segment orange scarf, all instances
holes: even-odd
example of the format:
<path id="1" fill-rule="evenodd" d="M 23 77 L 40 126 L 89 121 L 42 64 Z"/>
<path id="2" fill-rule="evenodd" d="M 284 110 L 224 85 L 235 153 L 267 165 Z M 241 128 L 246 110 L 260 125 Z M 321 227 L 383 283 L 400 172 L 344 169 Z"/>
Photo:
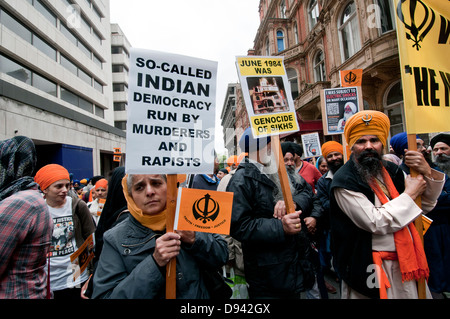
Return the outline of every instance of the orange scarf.
<path id="1" fill-rule="evenodd" d="M 409 225 L 394 233 L 394 240 L 398 258 L 401 274 L 402 272 L 402 282 L 411 280 L 424 278 L 428 279 L 429 274 L 429 270 L 422 242 L 418 232 L 412 222 Z M 398 197 L 399 194 L 394 185 L 390 176 L 384 167 L 382 167 L 382 176 L 389 194 L 392 199 Z M 389 200 L 377 182 L 373 179 L 369 184 L 382 204 L 386 204 Z M 390 287 L 386 274 L 381 274 L 380 291 L 380 298 L 387 298 L 385 287 Z M 374 263 L 378 265 L 382 271 L 381 264 L 380 252 L 374 252 L 373 255 L 374 259 Z"/>
<path id="2" fill-rule="evenodd" d="M 128 194 L 127 180 L 128 174 L 123 177 L 122 182 L 123 192 L 126 200 L 128 209 L 133 217 L 141 224 L 146 227 L 155 231 L 163 231 L 166 227 L 166 209 L 156 214 L 148 215 L 149 214 L 144 214 L 140 208 L 138 208 L 132 197 Z"/>

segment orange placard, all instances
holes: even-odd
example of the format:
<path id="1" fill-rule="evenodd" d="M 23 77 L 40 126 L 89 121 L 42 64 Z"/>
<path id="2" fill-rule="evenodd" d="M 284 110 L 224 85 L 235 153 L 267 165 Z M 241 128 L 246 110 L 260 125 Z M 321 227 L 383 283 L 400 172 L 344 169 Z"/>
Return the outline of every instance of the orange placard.
<path id="1" fill-rule="evenodd" d="M 346 87 L 361 86 L 362 84 L 362 76 L 363 70 L 361 69 L 354 69 L 352 70 L 342 70 L 340 71 L 341 83 L 341 87 Z"/>
<path id="2" fill-rule="evenodd" d="M 233 192 L 223 192 L 200 189 L 179 188 L 178 195 L 174 227 L 175 230 L 195 231 L 228 235 L 230 231 L 231 216 L 233 199 Z"/>

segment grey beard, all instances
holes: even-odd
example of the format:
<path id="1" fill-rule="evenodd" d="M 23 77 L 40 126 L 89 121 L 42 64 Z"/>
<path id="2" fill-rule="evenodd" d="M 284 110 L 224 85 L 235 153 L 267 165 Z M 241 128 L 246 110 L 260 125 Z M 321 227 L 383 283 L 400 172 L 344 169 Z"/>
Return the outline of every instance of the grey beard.
<path id="1" fill-rule="evenodd" d="M 279 177 L 278 172 L 271 174 L 266 174 L 269 178 L 276 186 L 273 190 L 273 203 L 275 204 L 279 201 L 284 201 L 283 193 L 282 192 L 281 183 Z M 289 175 L 293 177 L 295 181 L 295 175 L 299 175 L 295 173 L 295 168 L 294 166 L 293 173 L 287 167 L 289 186 L 290 186 L 291 194 L 293 195 L 295 191 L 296 191 L 294 186 Z M 283 165 L 283 163 L 280 164 Z M 297 177 L 300 178 L 300 176 Z"/>
<path id="2" fill-rule="evenodd" d="M 450 156 L 443 154 L 440 155 L 436 157 L 436 161 L 435 163 L 445 174 L 450 176 Z"/>

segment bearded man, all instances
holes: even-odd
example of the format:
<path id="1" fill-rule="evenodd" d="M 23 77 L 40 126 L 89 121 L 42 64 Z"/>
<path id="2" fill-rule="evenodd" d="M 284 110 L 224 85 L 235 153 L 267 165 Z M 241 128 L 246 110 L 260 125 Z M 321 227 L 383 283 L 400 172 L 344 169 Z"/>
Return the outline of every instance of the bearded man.
<path id="1" fill-rule="evenodd" d="M 416 279 L 428 278 L 429 270 L 422 243 L 413 221 L 421 215 L 422 211 L 427 212 L 433 209 L 444 184 L 444 175 L 436 170 L 431 169 L 420 152 L 414 151 L 406 151 L 404 162 L 420 174 L 414 178 L 406 174 L 396 165 L 387 161 L 382 161 L 383 150 L 386 145 L 390 127 L 389 119 L 384 113 L 376 111 L 361 111 L 352 116 L 346 123 L 344 135 L 351 150 L 351 159 L 335 173 L 331 186 L 330 197 L 330 217 L 332 252 L 337 273 L 341 279 L 341 298 L 350 298 L 417 299 L 418 295 Z M 415 202 L 417 196 L 421 196 L 422 209 Z M 426 286 L 427 297 L 432 298 L 427 285 Z"/>
<path id="2" fill-rule="evenodd" d="M 306 243 L 302 233 L 300 214 L 308 215 L 312 208 L 311 188 L 303 188 L 298 184 L 292 183 L 291 189 L 296 211 L 290 214 L 286 214 L 286 209 L 277 175 L 277 165 L 272 150 L 270 137 L 253 138 L 250 127 L 243 134 L 239 142 L 240 150 L 248 153 L 248 158 L 241 162 L 227 186 L 227 191 L 234 193 L 230 234 L 234 238 L 241 242 L 244 259 L 244 265 L 245 277 L 249 286 L 249 298 L 299 299 L 301 292 L 311 288 L 314 281 L 314 274 L 310 264 L 306 261 L 305 256 Z M 283 217 L 276 219 L 274 215 Z"/>

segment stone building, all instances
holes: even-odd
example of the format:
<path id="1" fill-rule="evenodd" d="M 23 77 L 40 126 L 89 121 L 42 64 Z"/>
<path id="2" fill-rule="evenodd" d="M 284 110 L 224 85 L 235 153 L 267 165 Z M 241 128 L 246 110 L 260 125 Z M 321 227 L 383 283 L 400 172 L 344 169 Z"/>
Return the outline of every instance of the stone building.
<path id="1" fill-rule="evenodd" d="M 259 6 L 260 24 L 255 37 L 253 49 L 248 54 L 261 55 L 277 55 L 285 57 L 285 65 L 295 105 L 300 123 L 301 131 L 290 136 L 301 142 L 299 135 L 312 131 L 318 131 L 324 140 L 330 140 L 331 136 L 323 136 L 320 93 L 322 89 L 340 87 L 339 70 L 363 69 L 362 90 L 364 103 L 363 108 L 384 111 L 391 119 L 391 135 L 404 131 L 403 96 L 401 87 L 398 48 L 396 35 L 393 3 L 388 0 L 345 0 L 341 1 L 325 0 L 261 0 Z M 334 136 L 338 141 L 341 136 Z"/>

